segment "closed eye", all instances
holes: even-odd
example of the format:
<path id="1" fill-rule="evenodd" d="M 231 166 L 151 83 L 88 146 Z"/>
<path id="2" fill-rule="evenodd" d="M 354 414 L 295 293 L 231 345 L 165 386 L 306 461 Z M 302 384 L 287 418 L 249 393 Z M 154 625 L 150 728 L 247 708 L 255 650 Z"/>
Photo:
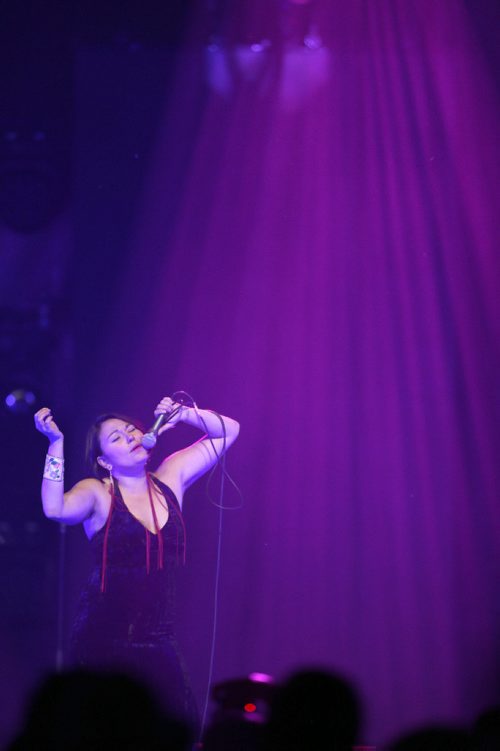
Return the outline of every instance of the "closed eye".
<path id="1" fill-rule="evenodd" d="M 110 442 L 114 443 L 116 442 L 122 437 L 123 431 L 115 430 L 117 431 L 113 431 L 111 435 L 115 436 L 114 437 L 110 438 Z M 130 434 L 138 430 L 135 425 L 131 424 L 129 424 L 125 426 L 125 433 Z"/>

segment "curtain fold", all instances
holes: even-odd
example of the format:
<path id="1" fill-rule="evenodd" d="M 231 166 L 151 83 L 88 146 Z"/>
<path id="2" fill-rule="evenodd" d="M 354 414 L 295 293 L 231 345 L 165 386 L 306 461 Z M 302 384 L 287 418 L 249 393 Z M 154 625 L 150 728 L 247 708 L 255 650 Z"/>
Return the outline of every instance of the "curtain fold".
<path id="1" fill-rule="evenodd" d="M 495 672 L 499 637 L 498 382 L 498 255 L 495 244 L 498 221 L 498 93 L 461 2 L 360 2 L 337 6 L 338 17 L 321 60 L 314 50 L 298 50 L 314 84 L 304 95 L 297 78 L 285 81 L 286 65 L 277 66 L 261 91 L 258 82 L 236 76 L 231 94 L 225 97 L 208 86 L 206 58 L 189 48 L 183 50 L 165 108 L 149 176 L 135 220 L 132 257 L 121 279 L 123 303 L 110 314 L 102 345 L 113 348 L 114 366 L 129 377 L 112 387 L 96 378 L 100 400 L 112 396 L 140 412 L 168 391 L 185 387 L 201 404 L 240 418 L 242 432 L 228 463 L 246 498 L 243 510 L 226 513 L 216 679 L 262 670 L 281 676 L 300 665 L 318 662 L 342 670 L 356 681 L 366 701 L 366 739 L 377 743 L 414 724 L 439 720 L 468 720 L 500 690 Z M 183 611 L 195 682 L 202 684 L 206 669 L 204 650 L 210 627 L 210 568 L 201 580 L 194 562 L 187 578 Z M 196 558 L 213 540 L 214 514 L 199 485 L 187 500 L 191 557 Z M 147 295 L 136 282 L 146 275 L 149 270 Z"/>

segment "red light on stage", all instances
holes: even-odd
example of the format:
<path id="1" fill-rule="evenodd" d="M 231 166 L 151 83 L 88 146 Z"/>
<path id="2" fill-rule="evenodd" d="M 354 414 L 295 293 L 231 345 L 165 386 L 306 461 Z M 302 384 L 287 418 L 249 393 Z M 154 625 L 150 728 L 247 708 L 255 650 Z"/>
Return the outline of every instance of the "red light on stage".
<path id="1" fill-rule="evenodd" d="M 245 712 L 251 713 L 255 712 L 257 708 L 255 704 L 251 703 L 248 703 L 244 705 L 244 708 Z"/>

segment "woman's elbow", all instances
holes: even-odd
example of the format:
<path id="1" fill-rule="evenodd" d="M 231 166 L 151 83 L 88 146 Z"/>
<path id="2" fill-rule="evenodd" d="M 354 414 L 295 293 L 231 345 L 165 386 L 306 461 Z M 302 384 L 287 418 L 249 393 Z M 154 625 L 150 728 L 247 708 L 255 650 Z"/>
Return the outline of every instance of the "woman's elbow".
<path id="1" fill-rule="evenodd" d="M 49 520 L 57 522 L 61 522 L 62 521 L 60 513 L 57 510 L 48 508 L 50 509 L 44 509 L 43 512 L 45 517 Z"/>
<path id="2" fill-rule="evenodd" d="M 234 442 L 238 436 L 240 431 L 240 423 L 232 418 L 231 423 L 231 436 Z"/>

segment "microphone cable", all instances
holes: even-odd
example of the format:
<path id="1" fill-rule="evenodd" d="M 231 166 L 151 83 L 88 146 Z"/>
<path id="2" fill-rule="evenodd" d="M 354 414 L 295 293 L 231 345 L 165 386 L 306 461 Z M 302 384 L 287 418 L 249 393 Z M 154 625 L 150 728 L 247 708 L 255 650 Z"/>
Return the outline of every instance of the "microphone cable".
<path id="1" fill-rule="evenodd" d="M 211 504 L 218 508 L 225 510 L 237 510 L 243 507 L 244 503 L 244 499 L 243 494 L 239 487 L 225 468 L 226 437 L 226 429 L 221 415 L 213 410 L 208 410 L 218 418 L 221 424 L 223 436 L 223 443 L 222 452 L 219 454 L 216 449 L 205 422 L 194 399 L 186 391 L 180 390 L 172 393 L 172 399 L 182 406 L 188 406 L 194 409 L 207 435 L 206 436 L 210 443 L 214 454 L 216 458 L 216 462 L 210 471 L 207 478 L 206 485 L 206 494 Z M 219 504 L 214 500 L 210 491 L 210 486 L 216 471 L 220 465 L 222 473 L 231 484 L 239 496 L 240 500 L 239 504 L 234 506 L 226 506 L 222 505 L 223 491 L 224 487 L 222 486 L 219 492 Z M 177 395 L 182 395 L 182 399 L 176 399 Z M 189 400 L 189 404 L 184 400 L 185 396 Z M 177 407 L 175 414 L 180 410 Z"/>
<path id="2" fill-rule="evenodd" d="M 241 491 L 226 469 L 226 445 L 227 437 L 225 425 L 221 415 L 214 411 L 210 410 L 219 420 L 222 427 L 223 439 L 222 452 L 218 454 L 205 422 L 193 398 L 184 391 L 175 391 L 172 398 L 183 406 L 188 406 L 182 401 L 176 398 L 178 394 L 188 398 L 191 403 L 189 404 L 195 411 L 204 428 L 217 461 L 209 474 L 206 485 L 206 492 L 210 502 L 218 509 L 218 523 L 216 557 L 214 584 L 212 628 L 210 651 L 206 689 L 198 740 L 201 745 L 204 735 L 210 697 L 210 690 L 213 678 L 218 622 L 222 547 L 223 515 L 223 510 L 236 510 L 244 506 L 244 499 Z M 236 506 L 223 506 L 225 479 L 229 480 L 240 496 L 240 504 Z M 210 493 L 209 487 L 218 465 L 221 467 L 221 477 L 219 491 L 219 503 L 215 502 Z"/>
<path id="3" fill-rule="evenodd" d="M 224 489 L 225 472 L 223 471 L 221 475 L 220 492 L 220 499 L 221 503 L 218 508 L 218 526 L 215 573 L 214 582 L 212 629 L 210 652 L 205 697 L 199 734 L 199 743 L 202 743 L 206 724 L 210 695 L 210 691 L 213 679 L 218 622 L 219 608 L 219 598 L 222 548 L 223 516 L 223 509 L 222 504 Z M 225 459 L 225 455 L 222 456 L 222 467 L 224 470 Z"/>

